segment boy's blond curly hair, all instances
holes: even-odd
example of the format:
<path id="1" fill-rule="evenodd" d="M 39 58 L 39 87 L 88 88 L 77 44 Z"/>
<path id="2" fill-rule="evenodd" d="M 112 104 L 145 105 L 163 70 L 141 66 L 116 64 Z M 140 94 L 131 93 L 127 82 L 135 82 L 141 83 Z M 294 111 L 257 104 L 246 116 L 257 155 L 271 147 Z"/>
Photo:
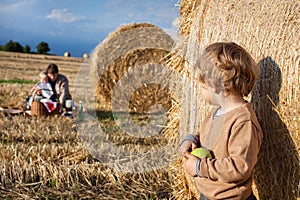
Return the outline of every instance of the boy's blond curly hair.
<path id="1" fill-rule="evenodd" d="M 239 94 L 243 96 L 247 96 L 252 90 L 259 73 L 258 66 L 254 60 L 251 56 L 245 49 L 238 45 L 232 42 L 218 42 L 210 45 L 206 47 L 204 51 L 196 63 L 196 67 L 197 75 L 202 83 L 208 84 L 228 93 L 232 93 Z"/>

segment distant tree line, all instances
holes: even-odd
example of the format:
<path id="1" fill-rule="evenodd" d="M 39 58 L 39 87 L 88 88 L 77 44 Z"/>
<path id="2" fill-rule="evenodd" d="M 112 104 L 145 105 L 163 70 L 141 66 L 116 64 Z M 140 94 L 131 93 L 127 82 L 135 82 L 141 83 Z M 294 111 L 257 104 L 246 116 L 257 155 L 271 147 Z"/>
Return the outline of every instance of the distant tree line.
<path id="1" fill-rule="evenodd" d="M 31 53 L 44 54 L 48 54 L 48 53 L 50 50 L 48 43 L 47 43 L 43 41 L 39 43 L 36 47 L 36 52 L 32 51 L 31 52 L 31 48 L 28 44 L 23 47 L 19 42 L 14 42 L 13 40 L 9 40 L 4 46 L 0 46 L 0 51 L 18 52 L 23 53 Z"/>

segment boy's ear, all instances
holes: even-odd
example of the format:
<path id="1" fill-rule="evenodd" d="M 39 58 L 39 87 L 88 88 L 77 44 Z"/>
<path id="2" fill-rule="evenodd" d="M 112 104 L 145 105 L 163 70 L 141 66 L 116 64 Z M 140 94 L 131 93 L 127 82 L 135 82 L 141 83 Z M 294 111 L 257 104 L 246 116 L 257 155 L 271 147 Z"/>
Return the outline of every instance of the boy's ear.
<path id="1" fill-rule="evenodd" d="M 208 84 L 212 89 L 213 87 L 213 92 L 216 92 L 214 93 L 219 94 L 221 91 L 221 89 L 215 85 L 215 83 L 211 80 L 210 79 L 206 81 L 207 86 Z"/>

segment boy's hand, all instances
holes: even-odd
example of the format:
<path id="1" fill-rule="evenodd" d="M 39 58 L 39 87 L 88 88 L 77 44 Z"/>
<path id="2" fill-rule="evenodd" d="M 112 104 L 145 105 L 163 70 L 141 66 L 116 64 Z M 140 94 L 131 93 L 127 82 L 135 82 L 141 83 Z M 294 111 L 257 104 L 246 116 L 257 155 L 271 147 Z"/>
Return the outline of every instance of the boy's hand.
<path id="1" fill-rule="evenodd" d="M 196 175 L 196 165 L 198 159 L 200 159 L 190 154 L 190 152 L 185 152 L 183 156 L 184 156 L 184 162 L 183 160 L 184 167 L 187 173 L 191 176 L 195 177 Z"/>
<path id="2" fill-rule="evenodd" d="M 191 152 L 193 149 L 197 148 L 197 145 L 193 142 L 191 140 L 188 140 L 184 141 L 180 147 L 180 148 L 179 150 L 182 155 L 183 155 L 187 152 Z"/>

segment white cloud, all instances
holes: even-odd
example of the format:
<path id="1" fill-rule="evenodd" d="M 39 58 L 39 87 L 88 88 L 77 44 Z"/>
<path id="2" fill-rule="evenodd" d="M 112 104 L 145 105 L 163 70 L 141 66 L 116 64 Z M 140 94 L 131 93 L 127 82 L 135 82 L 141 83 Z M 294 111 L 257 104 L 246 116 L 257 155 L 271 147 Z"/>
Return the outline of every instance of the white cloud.
<path id="1" fill-rule="evenodd" d="M 21 12 L 28 8 L 36 3 L 36 1 L 34 0 L 16 0 L 12 1 L 5 1 L 0 3 L 0 11 L 2 14 L 6 13 L 11 14 L 15 14 L 17 12 Z"/>
<path id="2" fill-rule="evenodd" d="M 84 20 L 87 18 L 84 16 L 77 16 L 73 14 L 73 13 L 68 10 L 70 9 L 63 9 L 61 10 L 57 9 L 53 9 L 50 14 L 47 15 L 46 18 L 55 20 L 62 23 L 70 23 L 78 21 Z"/>

